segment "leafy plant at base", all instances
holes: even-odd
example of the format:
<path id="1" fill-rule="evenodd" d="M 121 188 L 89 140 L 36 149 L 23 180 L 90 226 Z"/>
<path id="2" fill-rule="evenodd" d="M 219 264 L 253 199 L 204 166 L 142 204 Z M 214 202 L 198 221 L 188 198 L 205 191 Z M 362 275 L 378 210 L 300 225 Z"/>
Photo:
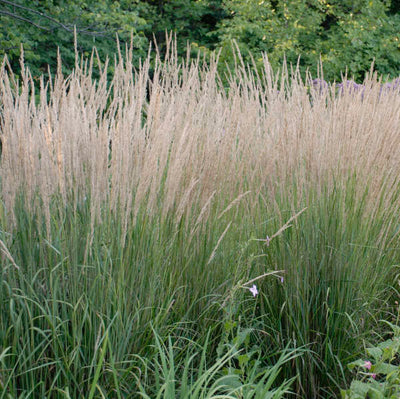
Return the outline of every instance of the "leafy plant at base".
<path id="1" fill-rule="evenodd" d="M 380 343 L 375 347 L 366 348 L 366 355 L 372 360 L 359 359 L 347 365 L 350 370 L 356 370 L 358 379 L 353 380 L 348 390 L 341 390 L 342 399 L 396 399 L 400 397 L 400 327 L 390 323 L 386 322 L 392 328 L 393 334 L 392 338 Z"/>
<path id="2" fill-rule="evenodd" d="M 154 378 L 154 387 L 150 388 L 148 383 L 138 378 L 139 394 L 146 399 L 154 398 L 161 399 L 211 399 L 215 398 L 238 399 L 280 399 L 290 392 L 290 387 L 295 378 L 285 381 L 278 386 L 274 386 L 275 381 L 280 372 L 282 366 L 298 355 L 286 348 L 273 366 L 267 367 L 262 364 L 260 351 L 256 350 L 248 351 L 247 341 L 251 330 L 242 330 L 238 329 L 236 337 L 230 342 L 221 342 L 216 360 L 209 364 L 209 334 L 201 348 L 193 341 L 188 342 L 184 354 L 179 356 L 182 362 L 176 362 L 178 349 L 173 343 L 170 335 L 164 344 L 160 336 L 155 333 L 157 356 L 153 361 L 149 362 L 144 359 L 145 369 L 142 374 Z M 224 325 L 230 331 L 224 331 L 230 334 L 232 331 L 228 324 Z"/>

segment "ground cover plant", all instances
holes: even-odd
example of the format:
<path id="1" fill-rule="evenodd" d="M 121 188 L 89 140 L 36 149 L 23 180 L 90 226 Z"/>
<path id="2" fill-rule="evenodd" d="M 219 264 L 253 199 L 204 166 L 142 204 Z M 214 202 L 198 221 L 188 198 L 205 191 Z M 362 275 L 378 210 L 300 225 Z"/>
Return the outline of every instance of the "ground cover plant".
<path id="1" fill-rule="evenodd" d="M 396 312 L 399 245 L 400 96 L 397 89 L 383 90 L 377 76 L 368 76 L 361 90 L 352 90 L 349 84 L 320 86 L 300 79 L 299 71 L 273 71 L 265 57 L 262 75 L 254 75 L 237 55 L 235 70 L 222 81 L 217 72 L 217 57 L 209 63 L 179 60 L 172 41 L 165 60 L 158 58 L 150 79 L 149 60 L 143 60 L 139 69 L 132 68 L 132 48 L 116 58 L 112 81 L 107 78 L 107 63 L 92 77 L 93 61 L 77 58 L 73 74 L 63 77 L 61 63 L 56 78 L 36 84 L 22 63 L 19 80 L 4 61 L 0 71 L 1 158 L 0 248 L 1 252 L 0 299 L 0 395 L 5 398 L 80 398 L 191 397 L 276 398 L 289 396 L 330 398 L 340 394 L 352 377 L 346 365 L 364 356 L 364 340 L 378 345 L 381 318 L 391 322 Z"/>
<path id="2" fill-rule="evenodd" d="M 363 399 L 367 397 L 374 398 L 397 398 L 400 393 L 400 367 L 399 362 L 400 336 L 399 326 L 389 322 L 385 322 L 391 327 L 391 337 L 375 346 L 366 348 L 366 356 L 372 360 L 358 359 L 347 366 L 352 370 L 357 370 L 358 378 L 353 380 L 348 390 L 341 390 L 342 398 L 347 399 Z"/>

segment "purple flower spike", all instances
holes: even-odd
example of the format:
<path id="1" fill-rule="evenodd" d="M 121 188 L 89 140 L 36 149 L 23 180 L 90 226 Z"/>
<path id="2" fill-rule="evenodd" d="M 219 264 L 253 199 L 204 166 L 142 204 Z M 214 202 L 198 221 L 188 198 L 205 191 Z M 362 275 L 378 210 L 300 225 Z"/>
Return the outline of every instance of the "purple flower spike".
<path id="1" fill-rule="evenodd" d="M 320 94 L 321 94 L 329 89 L 329 85 L 328 84 L 325 80 L 317 78 L 318 79 L 314 79 L 310 82 L 312 83 L 312 87 Z"/>
<path id="2" fill-rule="evenodd" d="M 400 92 L 400 78 L 397 78 L 392 81 L 393 82 L 388 82 L 384 84 L 382 84 L 380 90 L 380 94 L 385 93 L 383 94 L 393 92 L 395 91 Z"/>
<path id="3" fill-rule="evenodd" d="M 362 100 L 364 98 L 365 86 L 361 84 L 357 84 L 355 81 L 351 80 L 346 80 L 341 83 L 335 85 L 338 90 L 338 94 L 342 95 L 343 94 L 345 90 L 352 94 L 357 94 L 355 93 L 361 92 L 361 96 Z"/>
<path id="4" fill-rule="evenodd" d="M 395 90 L 399 90 L 400 88 L 400 77 L 392 81 L 392 89 Z"/>

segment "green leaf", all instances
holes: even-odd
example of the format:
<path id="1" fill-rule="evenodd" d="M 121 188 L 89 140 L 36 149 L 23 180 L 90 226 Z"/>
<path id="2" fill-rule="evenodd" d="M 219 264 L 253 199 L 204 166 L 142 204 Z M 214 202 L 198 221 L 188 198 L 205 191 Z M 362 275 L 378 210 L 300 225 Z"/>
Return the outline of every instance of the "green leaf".
<path id="1" fill-rule="evenodd" d="M 351 393 L 350 398 L 355 399 L 361 398 L 364 399 L 368 393 L 370 389 L 370 384 L 366 383 L 356 380 L 351 383 L 350 389 Z"/>
<path id="2" fill-rule="evenodd" d="M 374 365 L 371 370 L 372 371 L 376 374 L 383 374 L 387 375 L 392 373 L 395 372 L 400 372 L 400 368 L 397 366 L 386 363 L 380 363 L 375 365 Z"/>
<path id="3" fill-rule="evenodd" d="M 348 364 L 347 367 L 350 369 L 348 370 L 352 370 L 356 367 L 364 367 L 365 361 L 366 360 L 360 359 L 357 360 Z"/>
<path id="4" fill-rule="evenodd" d="M 373 347 L 369 348 L 366 348 L 366 353 L 367 351 L 368 356 L 373 357 L 375 361 L 379 361 L 381 358 L 383 352 L 382 351 L 379 347 Z"/>
<path id="5" fill-rule="evenodd" d="M 242 354 L 244 355 L 239 355 L 238 358 L 239 363 L 239 367 L 243 367 L 243 366 L 247 365 L 250 359 L 250 357 L 246 354 Z"/>

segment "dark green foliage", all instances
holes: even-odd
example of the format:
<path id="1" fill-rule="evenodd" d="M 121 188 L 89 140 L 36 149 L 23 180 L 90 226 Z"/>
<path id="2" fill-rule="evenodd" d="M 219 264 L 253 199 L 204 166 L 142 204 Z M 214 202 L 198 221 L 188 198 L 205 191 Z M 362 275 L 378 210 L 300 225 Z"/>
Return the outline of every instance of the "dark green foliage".
<path id="1" fill-rule="evenodd" d="M 74 29 L 76 29 L 78 40 L 78 50 L 86 56 L 96 47 L 102 59 L 109 54 L 113 54 L 115 50 L 115 39 L 117 34 L 122 42 L 129 41 L 132 35 L 133 42 L 135 49 L 135 63 L 147 53 L 148 42 L 144 34 L 145 29 L 151 29 L 151 25 L 146 21 L 154 18 L 154 10 L 145 3 L 137 1 L 124 1 L 117 2 L 105 0 L 71 1 L 56 0 L 36 1 L 12 1 L 0 0 L 0 54 L 7 54 L 13 68 L 18 69 L 21 44 L 24 48 L 24 57 L 31 69 L 34 79 L 47 72 L 49 65 L 54 72 L 56 66 L 57 48 L 60 48 L 63 64 L 68 71 L 74 64 L 75 55 L 74 44 Z"/>
<path id="2" fill-rule="evenodd" d="M 229 64 L 233 64 L 232 40 L 236 41 L 245 59 L 249 61 L 251 52 L 256 59 L 256 64 L 261 65 L 261 52 L 266 52 L 273 66 L 279 66 L 284 58 L 295 65 L 298 61 L 303 73 L 309 68 L 315 76 L 319 61 L 323 61 L 325 78 L 339 80 L 345 71 L 357 80 L 362 80 L 373 62 L 378 73 L 398 76 L 400 63 L 400 2 L 379 0 L 263 0 L 121 0 L 79 1 L 47 0 L 43 1 L 13 0 L 0 0 L 0 55 L 7 54 L 14 69 L 18 69 L 21 43 L 24 45 L 25 57 L 35 77 L 48 71 L 48 63 L 53 71 L 56 67 L 57 46 L 61 49 L 63 64 L 67 69 L 73 66 L 74 56 L 73 33 L 75 25 L 78 33 L 78 50 L 87 55 L 95 45 L 101 56 L 114 55 L 116 33 L 122 43 L 129 42 L 132 33 L 134 48 L 134 66 L 146 55 L 149 41 L 156 40 L 162 53 L 164 49 L 166 30 L 177 33 L 179 55 L 185 56 L 187 44 L 191 46 L 193 57 L 200 51 L 207 54 L 211 50 L 222 48 L 221 58 Z"/>
<path id="3" fill-rule="evenodd" d="M 308 68 L 315 75 L 319 60 L 323 62 L 324 76 L 330 80 L 341 78 L 341 73 L 347 69 L 349 75 L 361 81 L 373 61 L 378 72 L 395 76 L 398 72 L 400 61 L 399 33 L 400 15 L 388 15 L 389 7 L 380 0 L 338 1 L 313 0 L 273 1 L 262 1 L 254 0 L 245 2 L 238 0 L 229 0 L 225 2 L 233 18 L 222 22 L 219 26 L 221 44 L 229 50 L 230 40 L 235 39 L 243 53 L 260 54 L 260 50 L 267 52 L 270 62 L 275 66 L 280 66 L 285 56 L 289 62 L 296 64 L 300 55 L 299 65 L 304 72 Z"/>

